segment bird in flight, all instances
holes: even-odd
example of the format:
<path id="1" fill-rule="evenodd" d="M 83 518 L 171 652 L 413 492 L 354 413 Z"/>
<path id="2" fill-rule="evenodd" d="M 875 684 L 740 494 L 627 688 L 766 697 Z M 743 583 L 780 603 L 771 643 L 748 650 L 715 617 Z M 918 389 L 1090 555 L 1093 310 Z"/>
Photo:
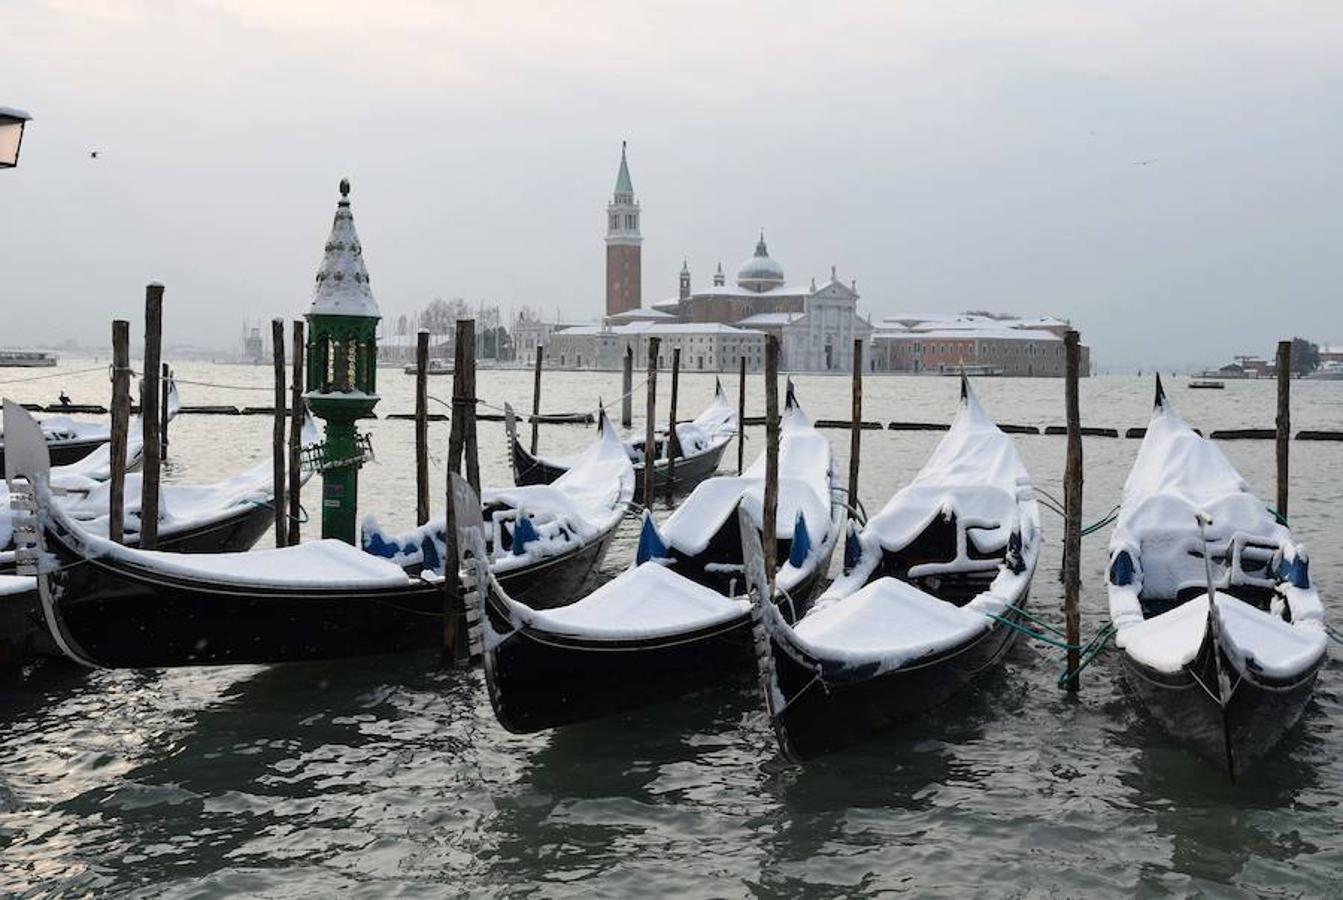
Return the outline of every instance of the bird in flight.
<path id="1" fill-rule="evenodd" d="M 1157 158 L 1144 159 L 1146 160 L 1135 161 L 1132 165 L 1139 166 L 1148 166 L 1158 161 Z"/>
<path id="2" fill-rule="evenodd" d="M 91 159 L 99 159 L 100 151 L 95 150 L 91 151 L 89 155 Z"/>

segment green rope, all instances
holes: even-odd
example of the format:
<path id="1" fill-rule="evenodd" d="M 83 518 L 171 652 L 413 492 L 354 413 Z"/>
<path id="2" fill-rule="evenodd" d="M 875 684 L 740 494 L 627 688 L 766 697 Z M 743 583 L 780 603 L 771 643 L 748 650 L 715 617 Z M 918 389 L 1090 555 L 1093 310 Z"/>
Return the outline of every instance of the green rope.
<path id="1" fill-rule="evenodd" d="M 988 617 L 1014 630 L 1023 635 L 1063 650 L 1081 650 L 1078 646 L 1054 638 L 1026 627 L 1003 616 L 986 612 Z M 1018 607 L 1008 607 L 1011 611 L 1022 612 Z"/>
<path id="2" fill-rule="evenodd" d="M 1100 520 L 1082 529 L 1081 536 L 1088 536 L 1104 528 L 1115 521 L 1118 517 L 1120 506 L 1116 505 Z"/>
<path id="3" fill-rule="evenodd" d="M 1267 510 L 1279 524 L 1285 527 L 1290 527 L 1288 520 L 1283 514 L 1271 507 L 1266 507 Z"/>
<path id="4" fill-rule="evenodd" d="M 1062 689 L 1080 676 L 1081 672 L 1087 668 L 1102 652 L 1117 633 L 1117 629 L 1113 624 L 1108 622 L 1092 639 L 1082 651 L 1077 668 L 1070 671 L 1065 668 L 1057 680 L 1057 686 Z"/>

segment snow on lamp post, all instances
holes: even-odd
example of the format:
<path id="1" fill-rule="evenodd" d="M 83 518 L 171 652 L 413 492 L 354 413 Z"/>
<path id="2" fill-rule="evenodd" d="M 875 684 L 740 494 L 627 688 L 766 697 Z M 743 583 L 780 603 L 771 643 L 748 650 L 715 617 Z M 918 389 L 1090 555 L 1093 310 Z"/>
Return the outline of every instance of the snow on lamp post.
<path id="1" fill-rule="evenodd" d="M 356 421 L 371 414 L 379 398 L 376 392 L 377 351 L 376 328 L 381 315 L 372 293 L 350 207 L 348 180 L 342 179 L 336 213 L 317 276 L 312 304 L 306 316 L 308 323 L 307 358 L 307 390 L 305 398 L 315 416 L 325 421 L 325 441 L 309 453 L 307 464 L 322 473 L 322 536 L 355 543 L 358 469 L 373 456 L 369 435 L 358 435 Z"/>
<path id="2" fill-rule="evenodd" d="M 31 117 L 27 113 L 17 109 L 0 107 L 0 168 L 14 168 L 17 164 L 25 126 Z"/>

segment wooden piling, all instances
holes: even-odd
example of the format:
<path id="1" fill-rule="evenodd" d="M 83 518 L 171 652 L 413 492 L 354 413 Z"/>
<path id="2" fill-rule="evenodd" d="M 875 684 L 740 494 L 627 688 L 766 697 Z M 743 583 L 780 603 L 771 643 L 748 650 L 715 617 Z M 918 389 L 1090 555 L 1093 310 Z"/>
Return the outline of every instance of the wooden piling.
<path id="1" fill-rule="evenodd" d="M 474 448 L 468 449 L 468 439 L 473 446 L 475 437 L 474 404 L 474 320 L 464 319 L 456 322 L 453 387 L 451 410 L 446 490 L 446 547 L 444 561 L 444 633 L 443 656 L 445 664 L 467 665 L 470 655 L 460 580 L 458 544 L 454 523 L 454 502 L 451 481 L 452 473 L 461 474 L 464 452 L 467 451 L 468 479 L 479 493 L 478 461 L 473 476 L 470 470 Z"/>
<path id="2" fill-rule="evenodd" d="M 853 342 L 852 398 L 850 456 L 848 490 L 850 508 L 855 510 L 860 508 L 859 499 L 859 478 L 862 423 L 862 384 L 863 362 L 863 340 L 857 337 Z"/>
<path id="3" fill-rule="evenodd" d="M 542 371 L 544 351 L 542 346 L 537 344 L 534 375 L 533 398 L 530 443 L 530 453 L 535 456 L 538 452 L 539 432 L 539 423 Z"/>
<path id="4" fill-rule="evenodd" d="M 429 521 L 430 511 L 429 484 L 428 443 L 427 375 L 429 355 L 429 332 L 421 328 L 417 335 L 416 358 L 415 431 L 417 524 L 422 525 Z"/>
<path id="5" fill-rule="evenodd" d="M 739 357 L 739 386 L 738 419 L 737 450 L 737 475 L 741 476 L 744 469 L 744 447 L 745 435 L 744 430 L 746 422 L 746 380 L 747 360 L 744 353 Z"/>
<path id="6" fill-rule="evenodd" d="M 158 375 L 161 358 L 163 284 L 151 283 L 146 288 L 144 356 L 141 381 L 142 387 L 141 410 L 142 432 L 142 484 L 140 538 L 139 546 L 143 549 L 157 549 L 161 464 L 159 438 L 159 388 Z"/>
<path id="7" fill-rule="evenodd" d="M 109 505 L 109 538 L 116 543 L 124 543 L 124 497 L 130 406 L 129 385 L 130 372 L 129 353 L 129 322 L 125 320 L 114 320 L 112 324 L 113 357 L 112 378 L 111 425 L 110 459 L 111 467 Z"/>
<path id="8" fill-rule="evenodd" d="M 166 460 L 168 456 L 169 438 L 169 420 L 171 372 L 168 363 L 161 363 L 160 405 L 160 453 L 161 459 Z"/>
<path id="9" fill-rule="evenodd" d="M 645 506 L 651 509 L 654 498 L 654 471 L 656 459 L 655 427 L 658 360 L 660 337 L 650 335 L 648 343 L 648 356 L 646 390 L 646 413 L 642 497 Z"/>
<path id="10" fill-rule="evenodd" d="M 776 549 L 777 513 L 779 478 L 779 461 L 780 429 L 778 398 L 778 341 L 772 334 L 766 337 L 765 370 L 765 388 L 766 468 L 762 518 L 762 544 L 765 560 L 767 582 L 773 589 L 777 566 Z"/>
<path id="11" fill-rule="evenodd" d="M 1070 645 L 1067 654 L 1067 671 L 1076 673 L 1080 662 L 1080 565 L 1083 483 L 1083 453 L 1080 423 L 1079 388 L 1080 364 L 1079 335 L 1074 329 L 1065 334 L 1066 371 L 1065 398 L 1067 429 L 1067 451 L 1064 478 L 1065 529 L 1064 544 L 1064 604 L 1066 641 Z M 1068 681 L 1068 692 L 1077 693 L 1079 678 L 1075 676 Z"/>
<path id="12" fill-rule="evenodd" d="M 290 429 L 288 445 L 288 542 L 291 547 L 300 543 L 300 532 L 302 473 L 302 433 L 305 415 L 304 388 L 305 379 L 304 358 L 305 352 L 304 337 L 305 323 L 300 319 L 292 322 L 292 364 L 290 380 Z"/>
<path id="13" fill-rule="evenodd" d="M 632 344 L 627 346 L 623 364 L 622 387 L 621 424 L 623 428 L 628 429 L 632 427 L 632 404 L 634 349 Z"/>
<path id="14" fill-rule="evenodd" d="M 668 460 L 666 493 L 668 505 L 671 505 L 674 499 L 675 483 L 675 458 L 679 451 L 679 443 L 676 432 L 677 412 L 679 385 L 679 373 L 681 354 L 681 347 L 673 348 L 671 387 L 667 449 Z"/>
<path id="15" fill-rule="evenodd" d="M 273 465 L 273 501 L 275 542 L 276 548 L 288 546 L 286 490 L 286 468 L 287 448 L 285 438 L 286 412 L 286 372 L 284 319 L 274 318 L 272 322 L 272 337 L 274 392 L 273 435 L 272 457 Z"/>
<path id="16" fill-rule="evenodd" d="M 1290 429 L 1290 385 L 1292 370 L 1292 341 L 1280 341 L 1277 346 L 1276 361 L 1277 381 L 1276 452 L 1276 510 L 1284 520 L 1289 516 L 1289 451 Z"/>

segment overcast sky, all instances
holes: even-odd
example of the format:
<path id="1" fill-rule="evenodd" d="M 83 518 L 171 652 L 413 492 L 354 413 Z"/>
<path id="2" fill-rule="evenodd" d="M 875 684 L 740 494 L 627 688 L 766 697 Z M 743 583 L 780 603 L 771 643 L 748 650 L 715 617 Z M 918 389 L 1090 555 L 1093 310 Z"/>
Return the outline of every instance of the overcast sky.
<path id="1" fill-rule="evenodd" d="M 1343 2 L 1095 2 L 613 3 L 276 0 L 0 0 L 0 103 L 33 113 L 19 169 L 0 173 L 0 344 L 106 339 L 113 316 L 138 317 L 146 281 L 167 284 L 166 338 L 232 348 L 244 321 L 303 313 L 344 174 L 377 298 L 388 319 L 439 296 L 539 307 L 575 320 L 598 317 L 604 304 L 604 224 L 622 139 L 628 139 L 634 185 L 644 211 L 644 303 L 674 295 L 682 257 L 704 283 L 720 257 L 729 274 L 750 254 L 760 226 L 792 283 L 829 273 L 857 279 L 863 314 L 989 309 L 1072 318 L 1101 366 L 1202 363 L 1270 348 L 1287 334 L 1343 342 Z"/>

